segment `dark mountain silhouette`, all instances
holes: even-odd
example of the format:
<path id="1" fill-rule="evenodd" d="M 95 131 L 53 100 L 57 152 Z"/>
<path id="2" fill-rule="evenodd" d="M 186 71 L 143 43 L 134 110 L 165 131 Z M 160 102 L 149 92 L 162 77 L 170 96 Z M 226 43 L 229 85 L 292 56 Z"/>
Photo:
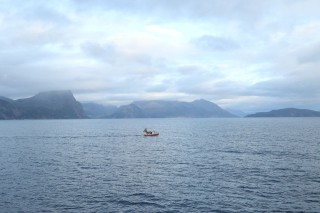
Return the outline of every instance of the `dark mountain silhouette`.
<path id="1" fill-rule="evenodd" d="M 269 112 L 261 112 L 245 116 L 248 117 L 320 117 L 320 112 L 306 109 L 287 108 L 284 109 L 274 110 L 273 110 Z"/>
<path id="2" fill-rule="evenodd" d="M 196 118 L 215 117 L 236 117 L 236 116 L 224 110 L 217 105 L 211 102 L 204 100 L 198 100 L 191 102 L 169 101 L 157 100 L 152 101 L 136 101 L 129 105 L 122 106 L 113 114 L 108 117 L 113 118 L 160 118 L 183 117 L 192 117 Z"/>
<path id="3" fill-rule="evenodd" d="M 32 97 L 23 99 L 15 100 L 8 99 L 4 98 L 1 99 L 0 112 L 0 119 L 66 119 L 85 118 L 87 117 L 84 112 L 81 103 L 77 102 L 73 95 L 71 91 L 52 91 L 48 92 L 42 92 Z"/>

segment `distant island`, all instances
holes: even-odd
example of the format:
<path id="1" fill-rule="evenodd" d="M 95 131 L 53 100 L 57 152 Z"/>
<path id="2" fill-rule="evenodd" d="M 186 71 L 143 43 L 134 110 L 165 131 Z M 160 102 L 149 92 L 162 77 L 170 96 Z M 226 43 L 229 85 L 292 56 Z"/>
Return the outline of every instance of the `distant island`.
<path id="1" fill-rule="evenodd" d="M 320 117 L 320 112 L 306 109 L 287 108 L 283 108 L 285 109 L 274 110 L 267 112 L 261 112 L 253 114 L 248 115 L 245 117 Z"/>

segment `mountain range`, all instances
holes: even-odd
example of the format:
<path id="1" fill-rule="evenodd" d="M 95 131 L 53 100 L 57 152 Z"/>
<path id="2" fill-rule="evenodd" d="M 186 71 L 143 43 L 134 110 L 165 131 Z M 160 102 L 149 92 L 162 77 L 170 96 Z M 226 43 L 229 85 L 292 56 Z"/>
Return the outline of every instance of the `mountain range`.
<path id="1" fill-rule="evenodd" d="M 217 105 L 211 102 L 202 99 L 200 100 L 196 100 L 192 102 L 170 101 L 157 100 L 147 101 L 136 101 L 130 104 L 119 107 L 117 111 L 106 117 L 109 118 L 162 118 L 185 117 L 196 118 L 219 117 L 237 117 L 226 110 L 224 110 Z"/>
<path id="2" fill-rule="evenodd" d="M 49 92 L 42 92 L 32 97 L 22 99 L 14 100 L 4 97 L 0 97 L 0 119 L 59 119 L 71 119 L 88 118 L 84 111 L 81 104 L 74 97 L 71 91 L 51 91 Z"/>
<path id="3" fill-rule="evenodd" d="M 175 101 L 155 100 L 150 100 L 135 101 L 130 104 L 118 107 L 114 106 L 107 106 L 94 103 L 79 103 L 74 97 L 71 91 L 50 91 L 48 92 L 42 92 L 29 98 L 15 100 L 5 97 L 0 96 L 0 120 L 19 119 L 71 119 L 94 118 L 171 118 L 180 117 L 199 118 L 222 117 L 238 117 L 234 114 L 240 115 L 243 113 L 235 110 L 231 112 L 223 109 L 216 104 L 206 100 L 201 99 L 190 102 Z M 286 108 L 285 109 L 273 110 L 269 112 L 261 112 L 245 116 L 248 117 L 320 117 L 320 112 L 306 109 Z"/>
<path id="4" fill-rule="evenodd" d="M 50 91 L 48 92 L 42 92 L 29 98 L 14 100 L 4 97 L 0 97 L 0 119 L 4 120 L 13 119 L 67 119 L 90 118 L 162 118 L 185 117 L 201 118 L 212 117 L 237 117 L 213 103 L 202 99 L 191 102 L 171 101 L 156 100 L 150 101 L 136 101 L 129 104 L 118 107 L 114 106 L 106 106 L 93 103 L 79 103 L 74 97 L 71 91 Z"/>

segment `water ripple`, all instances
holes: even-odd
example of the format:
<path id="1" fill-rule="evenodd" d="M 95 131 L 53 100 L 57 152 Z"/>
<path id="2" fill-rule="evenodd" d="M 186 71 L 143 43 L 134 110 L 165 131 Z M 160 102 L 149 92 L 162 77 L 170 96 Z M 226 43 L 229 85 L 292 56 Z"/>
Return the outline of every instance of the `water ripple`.
<path id="1" fill-rule="evenodd" d="M 1 212 L 156 212 L 313 212 L 320 212 L 320 156 L 319 137 L 320 121 L 313 119 L 288 120 L 238 119 L 134 119 L 128 120 L 36 121 L 13 121 L 10 126 L 0 122 L 0 206 Z M 147 126 L 151 126 L 162 134 L 156 138 L 146 138 L 140 133 Z"/>

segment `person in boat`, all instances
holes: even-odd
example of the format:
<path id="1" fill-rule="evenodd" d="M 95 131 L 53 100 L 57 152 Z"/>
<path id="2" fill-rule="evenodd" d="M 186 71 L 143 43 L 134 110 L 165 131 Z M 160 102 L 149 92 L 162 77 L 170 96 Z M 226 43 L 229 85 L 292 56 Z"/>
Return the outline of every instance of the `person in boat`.
<path id="1" fill-rule="evenodd" d="M 146 127 L 143 132 L 145 132 L 147 134 L 152 134 L 152 131 L 148 131 Z"/>

